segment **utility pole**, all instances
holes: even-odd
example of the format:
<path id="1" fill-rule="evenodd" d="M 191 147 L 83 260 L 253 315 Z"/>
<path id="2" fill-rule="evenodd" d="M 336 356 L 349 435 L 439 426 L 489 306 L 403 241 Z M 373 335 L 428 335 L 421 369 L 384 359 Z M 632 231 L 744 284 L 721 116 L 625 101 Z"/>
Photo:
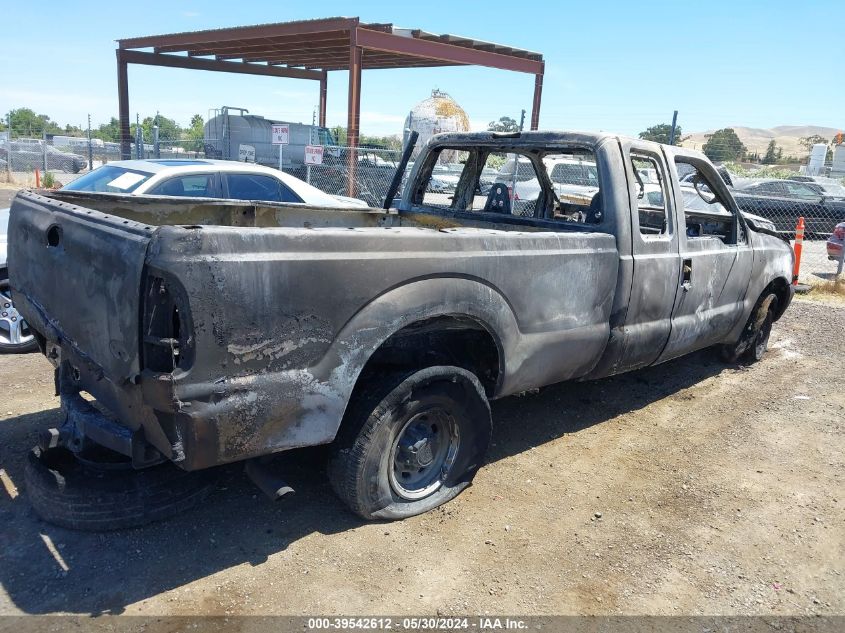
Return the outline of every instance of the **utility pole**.
<path id="1" fill-rule="evenodd" d="M 11 178 L 12 166 L 12 151 L 11 146 L 12 140 L 11 111 L 7 115 L 7 148 L 8 148 L 6 157 L 7 161 L 6 170 L 7 168 L 8 182 L 10 183 L 12 182 Z"/>
<path id="2" fill-rule="evenodd" d="M 143 148 L 143 133 L 142 129 L 140 125 L 139 115 L 140 114 L 136 113 L 136 158 L 139 160 L 143 158 L 142 152 Z"/>
<path id="3" fill-rule="evenodd" d="M 672 124 L 671 126 L 669 142 L 670 145 L 674 145 L 676 134 L 676 128 L 678 111 L 676 109 L 673 114 Z"/>
<path id="4" fill-rule="evenodd" d="M 91 116 L 89 112 L 87 119 L 87 131 L 88 149 L 88 153 L 89 171 L 93 169 L 93 153 L 91 131 Z"/>
<path id="5" fill-rule="evenodd" d="M 152 131 L 153 135 L 154 155 L 156 159 L 160 159 L 160 152 L 159 129 L 159 111 L 156 111 L 156 114 Z"/>

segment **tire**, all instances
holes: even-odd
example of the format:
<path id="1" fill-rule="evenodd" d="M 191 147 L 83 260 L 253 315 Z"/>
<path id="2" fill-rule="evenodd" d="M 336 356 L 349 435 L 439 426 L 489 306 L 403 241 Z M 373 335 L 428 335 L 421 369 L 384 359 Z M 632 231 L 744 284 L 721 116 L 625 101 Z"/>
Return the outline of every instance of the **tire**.
<path id="1" fill-rule="evenodd" d="M 778 304 L 777 294 L 766 292 L 761 296 L 752 312 L 739 340 L 734 345 L 721 345 L 720 354 L 724 362 L 733 363 L 752 364 L 761 360 L 766 352 Z"/>
<path id="2" fill-rule="evenodd" d="M 0 269 L 0 353 L 11 353 L 20 354 L 33 352 L 38 350 L 37 341 L 26 323 L 15 310 L 11 299 L 8 275 L 6 269 Z M 13 342 L 12 331 L 15 327 L 20 334 L 20 342 Z"/>
<path id="3" fill-rule="evenodd" d="M 410 373 L 394 375 L 366 384 L 363 392 L 374 389 L 351 404 L 332 449 L 328 470 L 331 485 L 338 496 L 354 512 L 365 519 L 400 519 L 424 513 L 451 500 L 469 485 L 482 463 L 490 441 L 492 427 L 490 409 L 483 387 L 475 375 L 461 368 L 449 366 L 436 366 Z"/>
<path id="4" fill-rule="evenodd" d="M 114 464 L 98 467 L 81 462 L 65 448 L 55 448 L 44 451 L 37 447 L 29 453 L 25 468 L 25 481 L 30 502 L 37 515 L 49 523 L 65 528 L 87 531 L 107 531 L 140 526 L 169 517 L 200 504 L 212 490 L 217 478 L 217 470 L 192 472 L 183 471 L 168 463 L 137 471 L 129 467 L 116 468 Z"/>

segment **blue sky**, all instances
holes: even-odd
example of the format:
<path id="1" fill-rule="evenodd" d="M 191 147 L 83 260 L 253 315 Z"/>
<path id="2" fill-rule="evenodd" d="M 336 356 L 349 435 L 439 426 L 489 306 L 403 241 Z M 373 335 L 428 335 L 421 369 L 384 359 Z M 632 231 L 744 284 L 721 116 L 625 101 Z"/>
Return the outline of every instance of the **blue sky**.
<path id="1" fill-rule="evenodd" d="M 845 23 L 845 4 L 842 0 L 665 2 L 637 1 L 483 1 L 351 2 L 227 1 L 70 2 L 53 0 L 26 3 L 1 0 L 0 15 L 5 16 L 0 61 L 0 112 L 26 105 L 62 123 L 82 124 L 90 111 L 95 124 L 117 115 L 115 38 L 341 15 L 444 33 L 451 33 L 543 52 L 546 62 L 541 128 L 599 130 L 635 134 L 653 123 L 669 122 L 674 108 L 685 133 L 733 125 L 756 127 L 803 124 L 845 128 L 845 83 L 841 63 L 845 55 L 840 27 Z M 131 118 L 162 113 L 186 125 L 191 115 L 224 105 L 247 107 L 252 113 L 295 121 L 309 121 L 318 99 L 317 82 L 172 69 L 129 66 Z M 533 76 L 472 67 L 462 68 L 364 71 L 362 83 L 362 132 L 369 134 L 400 133 L 405 114 L 436 87 L 449 93 L 465 108 L 475 128 L 504 115 L 517 118 L 521 109 L 531 110 Z M 346 124 L 347 73 L 329 73 L 328 125 Z"/>

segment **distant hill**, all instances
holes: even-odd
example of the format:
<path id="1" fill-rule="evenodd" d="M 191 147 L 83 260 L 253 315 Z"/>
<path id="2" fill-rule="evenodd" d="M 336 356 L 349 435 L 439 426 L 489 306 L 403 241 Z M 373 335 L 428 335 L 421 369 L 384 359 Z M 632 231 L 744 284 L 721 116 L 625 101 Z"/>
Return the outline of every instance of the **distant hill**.
<path id="1" fill-rule="evenodd" d="M 799 144 L 799 139 L 810 136 L 818 135 L 828 140 L 832 139 L 841 129 L 818 126 L 793 126 L 785 125 L 767 129 L 732 126 L 737 135 L 750 152 L 756 152 L 763 156 L 770 141 L 774 139 L 778 147 L 782 148 L 784 156 L 792 155 L 798 157 L 803 157 L 807 155 L 807 150 Z M 711 133 L 716 130 L 709 130 L 705 132 L 692 132 L 682 144 L 684 146 L 701 150 L 706 140 L 705 135 Z"/>

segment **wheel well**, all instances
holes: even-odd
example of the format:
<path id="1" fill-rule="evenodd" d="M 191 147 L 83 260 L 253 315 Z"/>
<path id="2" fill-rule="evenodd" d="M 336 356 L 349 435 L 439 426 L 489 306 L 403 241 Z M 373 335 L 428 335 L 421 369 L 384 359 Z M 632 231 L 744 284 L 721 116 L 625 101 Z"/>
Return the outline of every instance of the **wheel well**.
<path id="1" fill-rule="evenodd" d="M 778 299 L 778 304 L 775 313 L 775 320 L 778 320 L 783 314 L 788 307 L 789 293 L 789 283 L 783 278 L 776 278 L 766 287 L 761 295 L 762 296 L 770 292 L 774 293 Z"/>
<path id="2" fill-rule="evenodd" d="M 474 373 L 483 385 L 488 396 L 493 396 L 502 370 L 502 360 L 499 347 L 491 334 L 483 325 L 471 318 L 458 316 L 444 316 L 423 320 L 409 325 L 393 334 L 371 355 L 357 381 L 356 388 L 374 376 L 388 372 L 421 369 L 438 365 L 451 365 L 463 368 Z"/>

